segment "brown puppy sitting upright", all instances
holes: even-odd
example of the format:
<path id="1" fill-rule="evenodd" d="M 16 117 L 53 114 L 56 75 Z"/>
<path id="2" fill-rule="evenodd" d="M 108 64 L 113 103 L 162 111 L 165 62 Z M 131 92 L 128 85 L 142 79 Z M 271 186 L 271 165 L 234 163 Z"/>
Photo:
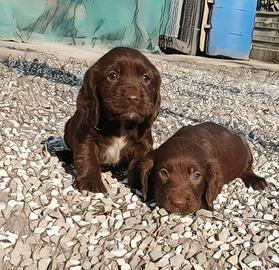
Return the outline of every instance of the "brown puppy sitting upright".
<path id="1" fill-rule="evenodd" d="M 152 149 L 153 143 L 151 132 L 151 127 L 153 122 L 159 113 L 160 101 L 160 89 L 161 79 L 158 71 L 143 54 L 136 50 L 122 47 L 118 47 L 111 50 L 96 62 L 85 74 L 84 81 L 79 93 L 77 100 L 77 109 L 75 113 L 66 123 L 64 139 L 68 147 L 72 150 L 73 156 L 73 161 L 76 172 L 75 185 L 79 190 L 88 190 L 94 192 L 101 192 L 105 193 L 106 189 L 101 179 L 101 168 L 105 165 L 124 164 L 129 165 L 130 170 L 136 164 L 139 159 Z"/>
<path id="2" fill-rule="evenodd" d="M 267 184 L 264 178 L 255 175 L 252 169 L 253 158 L 249 147 L 243 138 L 230 132 L 229 130 L 214 123 L 208 122 L 193 126 L 187 126 L 183 127 L 157 149 L 152 151 L 143 159 L 139 163 L 137 167 L 140 177 L 143 196 L 145 200 L 150 186 L 155 199 L 159 206 L 164 208 L 170 212 L 178 212 L 184 214 L 193 212 L 199 209 L 203 206 L 210 209 L 212 208 L 214 200 L 221 191 L 223 185 L 236 178 L 242 178 L 246 186 L 250 186 L 258 190 L 265 188 Z"/>

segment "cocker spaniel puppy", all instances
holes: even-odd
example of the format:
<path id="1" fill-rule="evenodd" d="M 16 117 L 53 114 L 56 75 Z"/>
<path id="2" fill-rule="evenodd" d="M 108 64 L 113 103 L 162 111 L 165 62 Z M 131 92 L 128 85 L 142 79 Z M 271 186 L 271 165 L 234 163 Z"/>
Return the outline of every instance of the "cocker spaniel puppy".
<path id="1" fill-rule="evenodd" d="M 157 149 L 149 152 L 137 165 L 135 169 L 138 173 L 144 199 L 146 199 L 148 192 L 153 196 L 160 207 L 164 207 L 168 212 L 178 212 L 184 214 L 191 213 L 203 207 L 211 209 L 214 201 L 224 185 L 236 178 L 241 178 L 247 187 L 251 187 L 257 190 L 264 189 L 267 184 L 264 178 L 255 175 L 252 169 L 253 158 L 249 147 L 244 138 L 234 134 L 227 129 L 211 122 L 208 122 L 193 126 L 187 126 L 183 127 Z"/>
<path id="2" fill-rule="evenodd" d="M 89 68 L 84 77 L 84 80 L 77 99 L 77 107 L 76 111 L 66 124 L 65 129 L 64 139 L 67 145 L 71 149 L 73 156 L 73 162 L 76 173 L 74 185 L 80 190 L 86 190 L 94 192 L 107 192 L 106 188 L 101 179 L 101 170 L 103 166 L 119 164 L 123 164 L 129 166 L 129 171 L 131 171 L 140 158 L 152 149 L 153 143 L 151 132 L 152 123 L 156 118 L 159 112 L 160 102 L 160 88 L 161 80 L 159 72 L 143 54 L 136 50 L 122 47 L 118 47 L 111 50 L 97 61 L 93 66 Z"/>

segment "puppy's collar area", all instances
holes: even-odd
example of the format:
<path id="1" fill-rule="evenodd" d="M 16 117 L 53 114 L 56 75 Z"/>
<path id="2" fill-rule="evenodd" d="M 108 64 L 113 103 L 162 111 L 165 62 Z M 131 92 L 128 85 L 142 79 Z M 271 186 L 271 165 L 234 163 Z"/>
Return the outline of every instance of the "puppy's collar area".
<path id="1" fill-rule="evenodd" d="M 107 134 L 112 135 L 117 137 L 130 135 L 134 133 L 137 128 L 140 127 L 144 128 L 146 124 L 145 122 L 140 124 L 135 121 L 125 121 L 113 120 L 105 123 L 105 121 L 101 120 L 98 125 L 92 126 L 91 128 L 92 132 L 94 131 L 105 136 Z"/>

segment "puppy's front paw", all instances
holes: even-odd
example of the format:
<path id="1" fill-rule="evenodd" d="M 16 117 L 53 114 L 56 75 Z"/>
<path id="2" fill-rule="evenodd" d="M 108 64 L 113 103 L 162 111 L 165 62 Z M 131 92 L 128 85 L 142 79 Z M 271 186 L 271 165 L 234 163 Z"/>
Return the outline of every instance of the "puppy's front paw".
<path id="1" fill-rule="evenodd" d="M 101 179 L 97 180 L 96 177 L 92 176 L 85 176 L 87 177 L 77 178 L 74 183 L 74 184 L 76 188 L 80 191 L 85 190 L 90 191 L 94 193 L 107 193 L 107 190 L 104 184 Z"/>

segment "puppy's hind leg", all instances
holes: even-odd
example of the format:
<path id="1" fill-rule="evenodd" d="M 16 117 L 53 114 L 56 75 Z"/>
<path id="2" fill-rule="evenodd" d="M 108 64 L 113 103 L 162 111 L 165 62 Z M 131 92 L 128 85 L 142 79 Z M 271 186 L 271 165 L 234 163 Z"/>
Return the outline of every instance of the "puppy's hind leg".
<path id="1" fill-rule="evenodd" d="M 255 190 L 262 190 L 268 185 L 265 179 L 264 178 L 259 176 L 254 173 L 252 168 L 253 160 L 252 154 L 250 149 L 248 145 L 242 137 L 241 137 L 246 146 L 249 153 L 249 157 L 248 161 L 247 166 L 244 172 L 240 178 L 242 179 L 244 183 L 247 188 L 251 187 Z"/>
<path id="2" fill-rule="evenodd" d="M 246 187 L 251 187 L 255 190 L 262 190 L 268 185 L 266 181 L 263 177 L 257 176 L 253 171 L 249 171 L 251 172 L 246 173 L 241 177 L 244 182 Z"/>

